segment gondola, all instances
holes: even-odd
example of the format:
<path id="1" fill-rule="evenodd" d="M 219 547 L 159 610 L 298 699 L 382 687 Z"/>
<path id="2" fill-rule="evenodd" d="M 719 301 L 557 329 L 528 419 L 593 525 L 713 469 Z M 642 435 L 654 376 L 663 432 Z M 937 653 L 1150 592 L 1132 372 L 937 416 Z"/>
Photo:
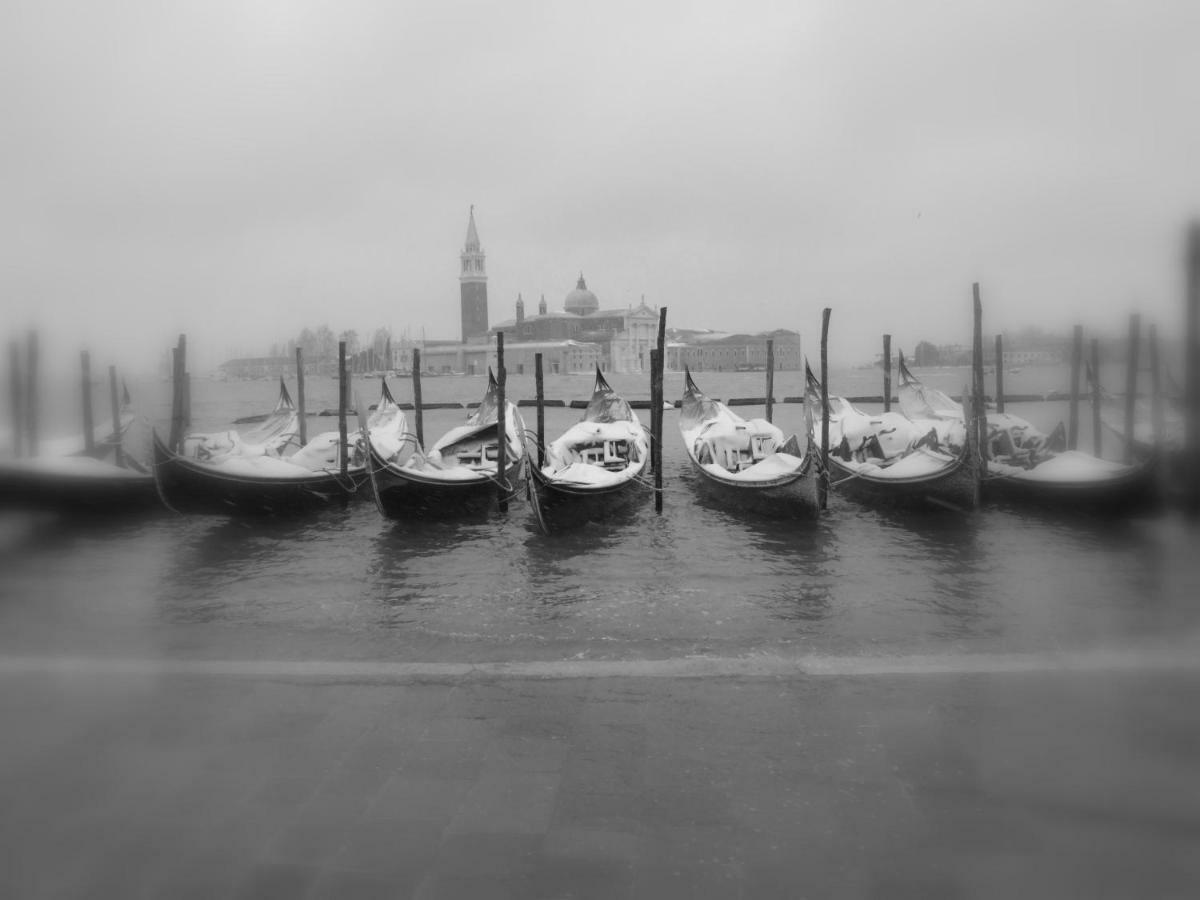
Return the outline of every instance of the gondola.
<path id="1" fill-rule="evenodd" d="M 498 384 L 489 369 L 488 385 L 481 403 L 464 424 L 451 429 L 426 451 L 410 433 L 383 441 L 373 426 L 367 425 L 367 467 L 374 497 L 382 516 L 395 519 L 410 519 L 450 517 L 486 511 L 496 502 L 500 490 L 511 491 L 520 479 L 524 463 L 523 422 L 514 403 L 505 403 L 505 435 L 506 465 L 503 474 L 497 475 L 499 449 Z"/>
<path id="2" fill-rule="evenodd" d="M 715 502 L 733 509 L 777 517 L 812 518 L 819 512 L 817 489 L 818 467 L 810 436 L 802 442 L 795 434 L 785 438 L 783 431 L 764 419 L 745 420 L 731 411 L 726 405 L 703 394 L 696 385 L 689 370 L 685 369 L 685 386 L 679 421 L 680 432 L 701 491 Z"/>
<path id="3" fill-rule="evenodd" d="M 545 448 L 545 462 L 541 467 L 531 463 L 528 490 L 539 526 L 547 533 L 584 522 L 601 520 L 646 495 L 639 481 L 649 460 L 649 436 L 628 402 L 613 391 L 597 366 L 592 396 L 582 419 Z"/>
<path id="4" fill-rule="evenodd" d="M 159 502 L 152 473 L 125 445 L 130 428 L 137 418 L 129 409 L 129 397 L 126 389 L 116 431 L 99 426 L 94 433 L 92 450 L 85 449 L 85 439 L 80 435 L 47 441 L 35 457 L 0 460 L 0 508 L 15 508 L 91 514 L 120 514 L 157 506 Z"/>
<path id="5" fill-rule="evenodd" d="M 992 413 L 987 416 L 987 445 L 984 453 L 985 477 L 983 483 L 983 499 L 1023 505 L 1039 505 L 1063 510 L 1120 512 L 1153 504 L 1156 500 L 1154 464 L 1152 458 L 1132 465 L 1110 461 L 1076 450 L 1066 450 L 1065 428 L 1061 424 L 1050 434 L 1043 433 L 1026 420 L 1008 413 Z M 944 400 L 945 395 L 924 386 L 907 368 L 901 356 L 899 397 L 902 409 L 910 416 L 932 408 L 940 421 L 951 426 L 962 423 L 962 406 Z"/>
<path id="6" fill-rule="evenodd" d="M 935 428 L 912 422 L 898 413 L 886 412 L 870 416 L 857 409 L 846 398 L 829 396 L 829 469 L 831 489 L 863 502 L 885 506 L 969 510 L 978 506 L 980 495 L 980 463 L 978 453 L 973 451 L 960 422 L 957 431 L 940 432 Z M 806 367 L 807 401 L 819 420 L 821 386 L 811 371 Z"/>
<path id="7" fill-rule="evenodd" d="M 368 479 L 362 442 L 355 435 L 347 441 L 347 472 L 341 473 L 341 441 L 339 432 L 322 432 L 289 456 L 245 452 L 248 442 L 233 440 L 230 451 L 204 459 L 174 453 L 155 431 L 154 438 L 154 479 L 163 502 L 170 508 L 181 513 L 251 516 L 294 514 L 343 502 L 366 492 Z M 376 416 L 380 433 L 403 427 L 403 415 L 384 418 L 398 411 L 385 382 Z M 275 430 L 273 440 L 280 440 L 284 432 Z"/>
<path id="8" fill-rule="evenodd" d="M 281 376 L 275 409 L 253 428 L 240 432 L 234 429 L 215 432 L 185 434 L 177 455 L 205 462 L 215 462 L 231 457 L 281 456 L 293 445 L 299 446 L 299 415 Z"/>

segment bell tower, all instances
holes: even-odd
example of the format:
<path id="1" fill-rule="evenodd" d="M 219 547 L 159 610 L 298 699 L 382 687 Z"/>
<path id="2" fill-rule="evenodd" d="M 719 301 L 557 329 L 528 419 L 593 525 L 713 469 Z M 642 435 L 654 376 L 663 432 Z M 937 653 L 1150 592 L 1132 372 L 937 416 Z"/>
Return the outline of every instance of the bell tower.
<path id="1" fill-rule="evenodd" d="M 485 265 L 485 255 L 481 248 L 477 233 L 472 204 L 464 248 L 461 254 L 460 289 L 463 343 L 486 337 L 488 330 L 487 280 Z"/>

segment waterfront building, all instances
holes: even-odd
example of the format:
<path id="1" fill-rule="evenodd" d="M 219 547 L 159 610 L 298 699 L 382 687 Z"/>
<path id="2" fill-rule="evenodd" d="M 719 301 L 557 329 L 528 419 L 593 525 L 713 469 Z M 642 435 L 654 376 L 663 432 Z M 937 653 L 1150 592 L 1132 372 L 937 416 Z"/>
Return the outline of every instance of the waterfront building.
<path id="1" fill-rule="evenodd" d="M 650 351 L 655 345 L 659 313 L 641 300 L 636 307 L 602 309 L 597 295 L 588 288 L 582 272 L 575 288 L 565 296 L 562 311 L 548 311 L 544 296 L 540 299 L 537 315 L 526 316 L 523 298 L 519 293 L 515 307 L 516 317 L 497 324 L 490 332 L 492 336 L 502 330 L 506 336 L 506 359 L 509 347 L 537 343 L 545 345 L 564 345 L 559 355 L 565 360 L 577 361 L 591 356 L 591 352 L 580 351 L 577 345 L 594 345 L 597 349 L 597 361 L 586 368 L 571 371 L 585 371 L 597 364 L 605 371 L 624 373 L 649 372 Z"/>
<path id="2" fill-rule="evenodd" d="M 800 333 L 784 329 L 750 334 L 671 329 L 667 349 L 667 368 L 680 371 L 686 366 L 694 371 L 765 371 L 767 363 L 767 340 L 773 341 L 774 366 L 776 370 L 797 371 L 803 368 L 802 342 Z"/>

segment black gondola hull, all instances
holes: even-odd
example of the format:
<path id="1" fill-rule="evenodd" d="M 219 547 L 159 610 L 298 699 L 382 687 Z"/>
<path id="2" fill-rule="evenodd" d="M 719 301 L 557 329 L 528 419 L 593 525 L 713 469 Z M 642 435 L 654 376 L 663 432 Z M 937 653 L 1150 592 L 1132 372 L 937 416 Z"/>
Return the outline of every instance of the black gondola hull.
<path id="1" fill-rule="evenodd" d="M 724 508 L 771 518 L 792 519 L 818 518 L 819 508 L 817 474 L 811 455 L 806 457 L 804 465 L 794 473 L 767 481 L 740 481 L 717 477 L 692 458 L 693 469 L 699 490 L 707 500 Z"/>
<path id="2" fill-rule="evenodd" d="M 161 506 L 152 475 L 133 472 L 115 467 L 112 476 L 40 470 L 15 463 L 0 467 L 0 508 L 7 508 L 105 515 L 141 511 Z"/>
<path id="3" fill-rule="evenodd" d="M 831 490 L 866 504 L 892 507 L 965 510 L 976 509 L 980 501 L 980 478 L 965 451 L 944 469 L 926 476 L 907 478 L 879 478 L 861 474 L 834 455 L 829 456 Z"/>
<path id="4" fill-rule="evenodd" d="M 1033 480 L 1003 475 L 992 475 L 985 483 L 985 499 L 1004 505 L 1039 508 L 1067 512 L 1081 512 L 1089 514 L 1119 514 L 1153 509 L 1159 505 L 1162 499 L 1157 476 L 1157 468 L 1152 460 L 1135 465 L 1129 472 L 1118 477 L 1076 481 Z"/>
<path id="5" fill-rule="evenodd" d="M 468 480 L 441 480 L 424 477 L 416 471 L 393 465 L 381 457 L 372 445 L 369 457 L 370 481 L 378 509 L 383 516 L 394 519 L 451 518 L 490 511 L 498 505 L 499 489 L 493 477 Z M 512 487 L 518 484 L 522 473 L 523 457 L 518 457 L 507 469 L 507 484 Z"/>
<path id="6" fill-rule="evenodd" d="M 168 507 L 180 513 L 201 514 L 262 516 L 291 514 L 347 502 L 366 491 L 367 476 L 364 468 L 353 469 L 344 477 L 337 473 L 314 473 L 311 477 L 278 479 L 234 476 L 215 471 L 213 467 L 191 461 L 172 453 L 156 434 L 154 441 L 154 476 L 160 496 Z"/>
<path id="7" fill-rule="evenodd" d="M 638 480 L 632 479 L 614 485 L 596 486 L 561 483 L 554 481 L 532 466 L 528 483 L 531 501 L 543 530 L 554 531 L 605 520 L 632 507 L 650 494 Z"/>

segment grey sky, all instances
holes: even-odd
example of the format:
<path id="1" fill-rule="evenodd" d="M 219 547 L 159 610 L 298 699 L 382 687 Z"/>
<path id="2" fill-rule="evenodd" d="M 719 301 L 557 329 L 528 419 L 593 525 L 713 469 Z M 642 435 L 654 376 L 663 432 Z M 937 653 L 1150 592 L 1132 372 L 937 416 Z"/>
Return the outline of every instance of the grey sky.
<path id="1" fill-rule="evenodd" d="M 1180 318 L 1182 226 L 1198 210 L 1200 5 L 1190 2 L 553 3 L 145 2 L 64 3 L 11 0 L 0 7 L 0 190 L 0 301 L 6 333 L 39 324 L 48 335 L 47 354 L 70 358 L 86 342 L 99 357 L 145 366 L 187 330 L 198 360 L 212 365 L 230 352 L 257 352 L 311 324 L 367 332 L 380 324 L 438 337 L 458 337 L 457 260 L 472 203 L 488 260 L 491 319 L 509 318 L 518 292 L 558 308 L 581 269 L 604 305 L 666 304 L 673 325 L 735 329 L 790 327 L 815 337 L 823 305 L 834 307 L 831 353 L 840 364 L 870 359 L 884 330 L 905 348 L 922 339 L 969 341 L 971 282 L 982 282 L 987 332 L 1033 324 L 1064 329 L 1075 322 L 1115 332 L 1134 308 L 1170 330 Z"/>

